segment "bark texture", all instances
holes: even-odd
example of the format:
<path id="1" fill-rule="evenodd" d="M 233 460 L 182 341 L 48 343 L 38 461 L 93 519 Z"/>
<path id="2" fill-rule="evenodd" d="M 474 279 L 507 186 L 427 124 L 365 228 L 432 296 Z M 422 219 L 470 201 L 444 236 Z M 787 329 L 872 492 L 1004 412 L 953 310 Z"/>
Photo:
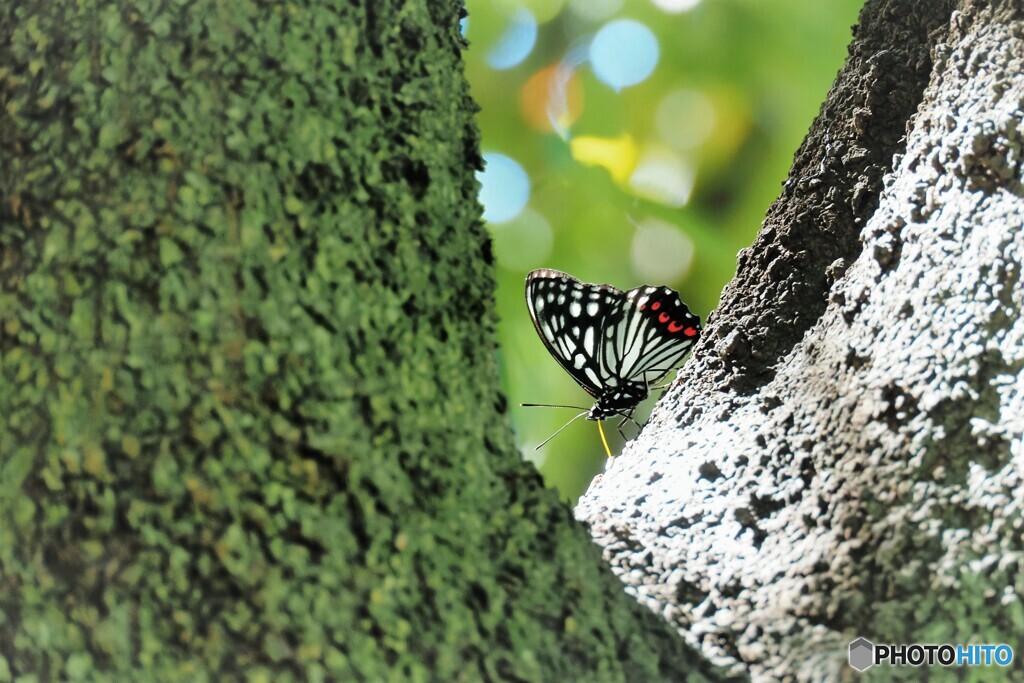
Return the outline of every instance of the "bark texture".
<path id="1" fill-rule="evenodd" d="M 1019 3 L 872 0 L 864 7 L 849 58 L 795 162 L 789 179 L 754 245 L 741 255 L 738 276 L 726 290 L 704 338 L 640 437 L 597 479 L 577 509 L 629 590 L 718 662 L 761 680 L 834 680 L 843 676 L 848 642 L 859 636 L 882 643 L 1019 643 L 1024 630 L 1024 281 L 1024 17 Z M 1021 657 L 1011 669 L 987 669 L 984 680 L 1020 680 Z M 883 672 L 886 677 L 918 680 L 923 671 L 910 668 Z M 958 677 L 963 670 L 929 670 L 929 680 Z"/>
<path id="2" fill-rule="evenodd" d="M 479 220 L 474 173 L 480 163 L 474 113 L 460 63 L 459 2 L 258 2 L 232 1 L 86 3 L 56 0 L 43 3 L 7 2 L 0 9 L 0 557 L 0 680 L 197 681 L 680 680 L 708 669 L 668 626 L 625 594 L 583 529 L 514 449 L 494 362 L 493 280 L 489 241 Z"/>

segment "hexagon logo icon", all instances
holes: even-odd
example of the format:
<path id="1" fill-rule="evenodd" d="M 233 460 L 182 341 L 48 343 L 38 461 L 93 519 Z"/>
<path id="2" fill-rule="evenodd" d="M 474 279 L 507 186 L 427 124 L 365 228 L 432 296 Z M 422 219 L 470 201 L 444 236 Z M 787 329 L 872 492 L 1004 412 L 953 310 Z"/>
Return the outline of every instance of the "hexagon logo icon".
<path id="1" fill-rule="evenodd" d="M 849 663 L 852 668 L 858 671 L 862 672 L 874 665 L 874 644 L 861 636 L 849 644 Z"/>

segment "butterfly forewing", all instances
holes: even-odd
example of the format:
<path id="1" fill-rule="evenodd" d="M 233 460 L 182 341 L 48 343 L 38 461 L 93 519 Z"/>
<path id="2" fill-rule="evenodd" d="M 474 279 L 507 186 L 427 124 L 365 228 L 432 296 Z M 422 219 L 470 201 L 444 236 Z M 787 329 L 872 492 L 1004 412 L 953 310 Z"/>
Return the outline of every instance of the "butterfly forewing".
<path id="1" fill-rule="evenodd" d="M 544 344 L 559 363 L 585 390 L 598 399 L 613 399 L 620 388 L 632 396 L 646 395 L 646 387 L 677 367 L 699 334 L 699 319 L 691 314 L 676 292 L 666 287 L 646 286 L 623 292 L 611 286 L 584 283 L 560 271 L 544 269 L 533 271 L 527 278 L 526 297 L 533 322 Z M 639 393 L 635 390 L 640 383 L 644 387 Z"/>
<path id="2" fill-rule="evenodd" d="M 540 337 L 550 353 L 569 374 L 591 395 L 597 398 L 607 386 L 606 375 L 601 365 L 602 328 L 607 324 L 610 310 L 623 295 L 621 291 L 607 285 L 593 285 L 582 282 L 560 271 L 543 269 L 531 272 L 527 279 L 526 296 L 532 320 Z"/>

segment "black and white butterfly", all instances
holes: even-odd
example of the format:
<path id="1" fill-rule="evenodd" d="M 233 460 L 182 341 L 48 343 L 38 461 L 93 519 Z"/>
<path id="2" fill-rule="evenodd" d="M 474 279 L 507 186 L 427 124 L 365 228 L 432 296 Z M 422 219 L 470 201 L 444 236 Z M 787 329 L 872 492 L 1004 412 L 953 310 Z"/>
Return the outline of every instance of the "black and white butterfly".
<path id="1" fill-rule="evenodd" d="M 588 411 L 577 416 L 599 421 L 618 415 L 629 421 L 636 406 L 648 396 L 653 385 L 682 363 L 684 356 L 700 336 L 700 319 L 691 313 L 675 291 L 667 287 L 643 286 L 624 292 L 609 285 L 584 283 L 565 273 L 548 268 L 530 272 L 526 280 L 526 300 L 535 328 L 551 355 L 596 401 Z"/>

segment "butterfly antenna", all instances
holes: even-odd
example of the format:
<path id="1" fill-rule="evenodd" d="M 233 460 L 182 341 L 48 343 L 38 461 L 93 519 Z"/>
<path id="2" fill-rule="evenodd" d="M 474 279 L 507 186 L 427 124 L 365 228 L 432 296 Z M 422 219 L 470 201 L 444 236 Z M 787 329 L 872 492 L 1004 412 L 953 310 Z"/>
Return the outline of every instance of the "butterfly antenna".
<path id="1" fill-rule="evenodd" d="M 603 444 L 608 458 L 612 457 L 610 450 L 603 428 L 602 424 L 603 420 L 598 420 L 597 423 L 599 430 L 601 438 Z"/>
<path id="2" fill-rule="evenodd" d="M 543 404 L 525 403 L 521 403 L 520 406 L 523 407 L 540 407 L 563 408 L 571 408 L 579 410 L 588 410 L 587 408 L 580 406 L 565 405 L 555 404 Z"/>
<path id="3" fill-rule="evenodd" d="M 570 420 L 564 425 L 535 448 L 535 450 L 538 450 L 560 433 L 571 424 L 578 419 L 588 414 L 589 410 L 587 410 L 579 414 Z M 563 407 L 561 406 L 551 406 L 554 407 Z"/>

